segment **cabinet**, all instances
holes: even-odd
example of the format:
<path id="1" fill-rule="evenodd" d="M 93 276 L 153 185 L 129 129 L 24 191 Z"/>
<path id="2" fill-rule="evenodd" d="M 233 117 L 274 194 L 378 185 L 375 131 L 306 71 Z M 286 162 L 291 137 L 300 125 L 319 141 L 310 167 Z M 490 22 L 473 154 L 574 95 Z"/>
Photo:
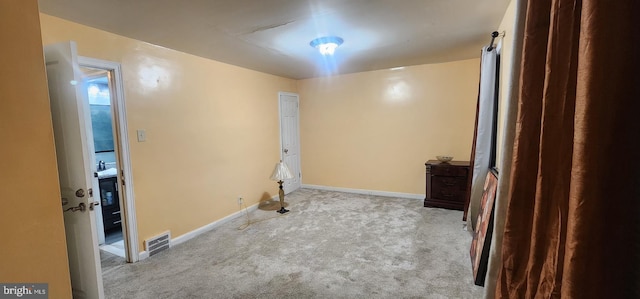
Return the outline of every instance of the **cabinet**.
<path id="1" fill-rule="evenodd" d="M 100 194 L 101 200 L 104 229 L 105 232 L 116 228 L 121 229 L 121 213 L 119 204 L 119 200 L 117 184 L 117 177 L 112 177 L 108 178 L 99 179 Z"/>
<path id="2" fill-rule="evenodd" d="M 424 203 L 424 207 L 432 207 L 459 210 L 464 210 L 465 202 L 468 190 L 468 178 L 470 167 L 470 163 L 465 161 L 460 161 L 442 162 L 435 160 L 430 160 L 425 163 L 426 169 L 426 196 Z"/>

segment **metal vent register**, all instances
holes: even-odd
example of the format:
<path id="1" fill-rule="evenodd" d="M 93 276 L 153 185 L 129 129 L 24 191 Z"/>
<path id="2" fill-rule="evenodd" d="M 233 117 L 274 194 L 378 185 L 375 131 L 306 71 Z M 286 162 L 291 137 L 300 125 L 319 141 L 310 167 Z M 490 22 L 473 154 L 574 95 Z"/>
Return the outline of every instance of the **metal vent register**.
<path id="1" fill-rule="evenodd" d="M 149 239 L 145 240 L 145 245 L 146 249 L 148 252 L 150 257 L 160 252 L 169 248 L 170 246 L 170 232 L 166 232 L 162 234 Z"/>

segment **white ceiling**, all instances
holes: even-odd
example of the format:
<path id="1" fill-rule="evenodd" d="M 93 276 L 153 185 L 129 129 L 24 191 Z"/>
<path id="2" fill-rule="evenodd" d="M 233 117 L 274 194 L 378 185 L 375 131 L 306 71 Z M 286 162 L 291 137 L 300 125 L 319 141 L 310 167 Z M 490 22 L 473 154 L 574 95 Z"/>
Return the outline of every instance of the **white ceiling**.
<path id="1" fill-rule="evenodd" d="M 374 70 L 404 66 L 460 60 L 478 57 L 481 47 L 489 42 L 491 32 L 497 29 L 510 0 L 258 0 L 39 0 L 40 12 L 114 33 L 207 58 L 271 74 L 297 79 Z M 308 44 L 312 39 L 327 35 L 343 37 L 344 41 L 333 57 L 324 57 Z"/>

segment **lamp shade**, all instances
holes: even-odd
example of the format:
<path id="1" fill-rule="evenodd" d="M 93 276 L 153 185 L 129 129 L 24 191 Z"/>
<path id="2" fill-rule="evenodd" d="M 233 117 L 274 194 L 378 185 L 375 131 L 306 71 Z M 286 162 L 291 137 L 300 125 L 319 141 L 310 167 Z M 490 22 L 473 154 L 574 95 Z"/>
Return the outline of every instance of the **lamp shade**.
<path id="1" fill-rule="evenodd" d="M 273 172 L 270 179 L 276 181 L 282 181 L 286 179 L 290 179 L 294 177 L 293 176 L 288 168 L 285 163 L 281 160 L 280 162 L 276 164 Z"/>

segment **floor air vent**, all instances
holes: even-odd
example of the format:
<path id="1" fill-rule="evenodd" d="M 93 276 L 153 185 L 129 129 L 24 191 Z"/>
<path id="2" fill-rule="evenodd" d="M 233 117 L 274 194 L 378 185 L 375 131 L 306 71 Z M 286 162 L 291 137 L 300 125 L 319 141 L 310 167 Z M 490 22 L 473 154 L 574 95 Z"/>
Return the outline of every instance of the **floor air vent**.
<path id="1" fill-rule="evenodd" d="M 150 257 L 160 252 L 169 248 L 170 246 L 170 232 L 166 232 L 162 234 L 149 239 L 145 240 L 145 244 L 147 252 L 149 253 L 149 257 Z"/>

